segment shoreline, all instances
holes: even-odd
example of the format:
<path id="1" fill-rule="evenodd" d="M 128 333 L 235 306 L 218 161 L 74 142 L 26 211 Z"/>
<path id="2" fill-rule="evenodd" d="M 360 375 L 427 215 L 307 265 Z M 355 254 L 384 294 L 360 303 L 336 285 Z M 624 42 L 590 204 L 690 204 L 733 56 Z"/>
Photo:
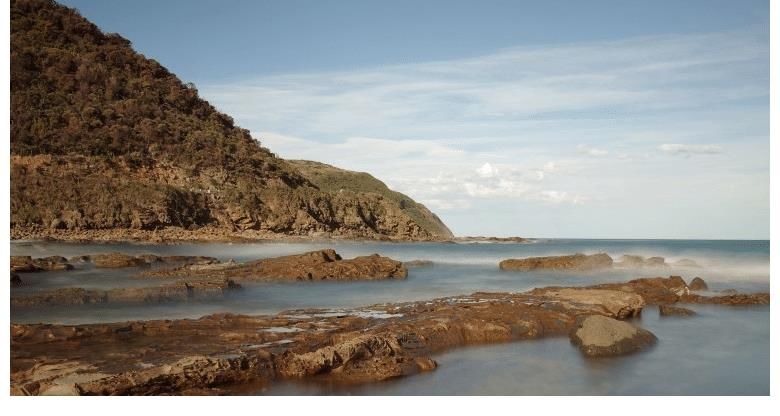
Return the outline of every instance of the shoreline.
<path id="1" fill-rule="evenodd" d="M 62 242 L 78 244 L 126 244 L 149 245 L 162 244 L 166 245 L 222 243 L 318 243 L 341 242 L 433 243 L 456 244 L 530 244 L 540 240 L 535 238 L 517 237 L 468 236 L 448 238 L 433 238 L 419 239 L 378 234 L 370 235 L 348 235 L 325 233 L 302 235 L 275 233 L 254 230 L 240 231 L 231 231 L 214 227 L 205 227 L 195 230 L 189 230 L 178 227 L 169 227 L 153 230 L 131 229 L 104 229 L 72 230 L 50 229 L 39 227 L 12 227 L 10 231 L 11 242 Z"/>

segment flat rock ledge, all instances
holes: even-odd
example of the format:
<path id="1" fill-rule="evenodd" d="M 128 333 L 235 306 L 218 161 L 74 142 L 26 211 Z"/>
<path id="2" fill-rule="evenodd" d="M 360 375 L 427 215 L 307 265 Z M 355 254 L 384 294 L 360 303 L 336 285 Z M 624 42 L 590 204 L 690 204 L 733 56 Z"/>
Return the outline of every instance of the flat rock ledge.
<path id="1" fill-rule="evenodd" d="M 768 304 L 769 294 L 750 294 L 708 297 L 677 294 L 679 280 L 671 278 L 640 279 L 606 288 L 602 285 L 583 288 L 544 288 L 522 293 L 480 293 L 424 301 L 377 305 L 351 309 L 311 309 L 286 311 L 276 315 L 262 316 L 218 314 L 196 319 L 162 320 L 83 325 L 11 324 L 11 394 L 64 394 L 104 395 L 193 394 L 230 393 L 232 387 L 249 383 L 262 385 L 282 379 L 314 378 L 340 382 L 372 382 L 434 370 L 438 365 L 431 357 L 434 353 L 461 346 L 569 335 L 594 315 L 614 319 L 639 315 L 643 306 L 674 298 L 681 302 L 728 304 Z M 638 329 L 624 341 L 625 327 L 620 326 L 613 337 L 616 343 L 605 346 L 593 342 L 583 333 L 583 344 L 608 348 L 610 353 L 628 352 L 650 338 Z"/>
<path id="2" fill-rule="evenodd" d="M 185 276 L 196 277 L 226 278 L 238 281 L 310 281 L 333 280 L 361 280 L 406 279 L 408 272 L 403 263 L 377 254 L 344 260 L 333 248 L 301 254 L 258 260 L 240 264 L 228 263 L 211 267 L 200 267 L 184 266 L 176 269 L 145 272 L 144 277 L 173 278 Z"/>
<path id="3" fill-rule="evenodd" d="M 589 255 L 579 253 L 572 255 L 522 258 L 524 259 L 510 259 L 504 260 L 499 263 L 499 269 L 509 271 L 525 271 L 542 270 L 565 271 L 587 271 L 608 268 L 612 267 L 613 259 L 608 255 L 604 253 Z"/>
<path id="4" fill-rule="evenodd" d="M 64 288 L 51 290 L 32 295 L 11 297 L 11 306 L 17 308 L 62 305 L 77 305 L 115 303 L 120 304 L 180 302 L 195 299 L 221 297 L 230 291 L 241 289 L 239 284 L 229 279 L 190 279 L 160 286 L 119 288 L 104 290 L 77 288 Z"/>
<path id="5" fill-rule="evenodd" d="M 585 356 L 592 357 L 602 357 L 629 354 L 641 350 L 655 343 L 657 339 L 655 335 L 645 329 L 639 328 L 629 323 L 601 315 L 591 315 L 579 320 L 577 325 L 570 335 L 571 342 L 578 347 Z"/>

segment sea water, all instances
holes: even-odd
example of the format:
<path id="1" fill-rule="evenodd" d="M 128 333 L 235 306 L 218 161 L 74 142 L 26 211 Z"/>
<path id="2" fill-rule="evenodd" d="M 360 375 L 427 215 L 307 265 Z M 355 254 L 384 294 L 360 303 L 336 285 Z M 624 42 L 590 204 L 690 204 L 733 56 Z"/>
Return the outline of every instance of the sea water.
<path id="1" fill-rule="evenodd" d="M 337 308 L 426 299 L 484 291 L 515 292 L 543 286 L 583 286 L 597 283 L 625 281 L 639 277 L 681 275 L 688 281 L 697 275 L 705 279 L 713 291 L 731 288 L 748 292 L 769 290 L 769 241 L 540 239 L 527 243 L 394 243 L 365 242 L 279 243 L 222 243 L 166 245 L 130 244 L 83 244 L 44 242 L 12 242 L 11 254 L 38 257 L 53 255 L 69 256 L 117 251 L 130 254 L 201 255 L 244 261 L 334 247 L 344 258 L 377 253 L 402 261 L 431 259 L 433 266 L 410 268 L 407 280 L 343 282 L 243 283 L 244 289 L 223 298 L 182 303 L 18 308 L 11 309 L 11 321 L 21 323 L 39 322 L 68 324 L 119 321 L 135 319 L 192 318 L 219 312 L 265 314 L 306 307 Z M 395 381 L 358 386 L 347 386 L 316 383 L 278 383 L 269 388 L 245 391 L 241 393 L 282 394 L 753 394 L 761 395 L 769 393 L 769 307 L 695 307 L 700 315 L 694 318 L 659 318 L 655 308 L 648 308 L 638 323 L 654 332 L 661 341 L 648 352 L 605 360 L 584 360 L 565 338 L 561 338 L 457 349 L 433 357 L 441 364 L 436 371 Z M 623 254 L 664 257 L 669 264 L 684 258 L 693 260 L 702 267 L 673 267 L 666 269 L 619 269 L 587 273 L 521 272 L 500 272 L 497 263 L 506 258 L 571 254 L 579 252 L 589 254 L 605 252 L 617 260 Z M 77 264 L 74 271 L 21 274 L 24 285 L 10 291 L 14 297 L 62 287 L 98 289 L 159 284 L 157 280 L 135 278 L 141 269 L 97 269 L 89 264 Z"/>

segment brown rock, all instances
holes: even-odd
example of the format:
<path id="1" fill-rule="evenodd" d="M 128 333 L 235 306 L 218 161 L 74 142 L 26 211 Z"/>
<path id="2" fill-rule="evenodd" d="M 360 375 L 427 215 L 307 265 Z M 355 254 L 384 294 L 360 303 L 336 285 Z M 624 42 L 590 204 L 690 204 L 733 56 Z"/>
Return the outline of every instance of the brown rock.
<path id="1" fill-rule="evenodd" d="M 13 287 L 17 287 L 22 285 L 22 281 L 19 275 L 15 273 L 11 272 L 10 277 L 10 286 Z"/>
<path id="2" fill-rule="evenodd" d="M 10 256 L 10 264 L 11 272 L 33 272 L 43 270 L 34 264 L 31 256 Z"/>
<path id="3" fill-rule="evenodd" d="M 659 305 L 659 312 L 660 316 L 692 316 L 697 315 L 695 311 L 686 308 L 667 305 Z"/>
<path id="4" fill-rule="evenodd" d="M 574 309 L 586 309 L 588 314 L 600 314 L 621 319 L 639 316 L 645 304 L 645 300 L 637 294 L 616 290 L 593 289 L 585 288 L 543 288 L 531 290 L 530 294 L 542 296 L 562 302 L 563 307 Z"/>
<path id="5" fill-rule="evenodd" d="M 642 256 L 634 255 L 623 255 L 615 265 L 616 267 L 629 268 L 661 268 L 668 267 L 663 257 L 654 257 L 646 258 Z"/>
<path id="6" fill-rule="evenodd" d="M 112 253 L 91 255 L 91 258 L 96 267 L 101 268 L 112 268 L 135 267 L 142 266 L 147 264 L 144 259 L 116 252 Z"/>
<path id="7" fill-rule="evenodd" d="M 699 277 L 694 277 L 696 278 L 692 279 L 690 284 L 689 285 L 690 290 L 695 291 L 704 291 L 708 290 L 708 286 L 704 280 Z"/>
<path id="8" fill-rule="evenodd" d="M 11 394 L 213 394 L 223 392 L 235 383 L 271 383 L 279 379 L 307 377 L 348 382 L 370 382 L 432 370 L 436 364 L 428 357 L 437 352 L 465 345 L 503 342 L 569 334 L 587 355 L 598 356 L 633 352 L 649 345 L 656 339 L 652 334 L 624 322 L 608 319 L 617 316 L 633 316 L 643 300 L 638 292 L 649 285 L 653 294 L 662 288 L 676 298 L 677 278 L 659 278 L 614 284 L 614 289 L 604 289 L 602 285 L 585 288 L 545 288 L 523 293 L 481 293 L 422 301 L 333 310 L 308 309 L 287 311 L 271 316 L 252 316 L 217 314 L 197 319 L 158 320 L 86 325 L 11 324 Z M 695 302 L 728 304 L 719 297 L 684 295 L 683 300 L 696 296 Z M 758 299 L 761 294 L 751 294 L 750 299 Z"/>
<path id="9" fill-rule="evenodd" d="M 654 344 L 657 339 L 651 332 L 622 321 L 600 315 L 592 315 L 580 320 L 570 335 L 571 342 L 578 346 L 583 354 L 589 357 L 600 357 L 626 354 L 635 352 Z"/>
<path id="10" fill-rule="evenodd" d="M 626 283 L 614 283 L 597 285 L 592 287 L 607 289 L 638 293 L 649 304 L 663 304 L 674 303 L 680 300 L 680 297 L 689 293 L 688 285 L 678 276 L 671 276 L 667 278 L 658 277 L 654 278 L 644 278 L 632 280 Z"/>
<path id="11" fill-rule="evenodd" d="M 608 268 L 612 266 L 613 260 L 609 255 L 602 253 L 591 255 L 579 254 L 564 256 L 535 257 L 520 259 L 510 259 L 501 261 L 498 267 L 502 270 L 520 271 L 543 270 L 561 270 L 584 271 Z"/>
<path id="12" fill-rule="evenodd" d="M 33 259 L 29 256 L 11 256 L 10 263 L 12 273 L 13 272 L 34 272 L 45 271 L 68 270 L 73 269 L 73 266 L 67 263 L 67 259 L 59 256 L 53 256 Z"/>
<path id="13" fill-rule="evenodd" d="M 254 261 L 229 267 L 225 266 L 198 268 L 187 267 L 171 270 L 155 271 L 143 274 L 149 277 L 167 277 L 200 276 L 219 277 L 237 280 L 272 281 L 308 281 L 331 280 L 357 280 L 402 279 L 407 277 L 407 270 L 402 263 L 377 254 L 344 260 L 332 248 L 298 255 L 293 255 Z"/>
<path id="14" fill-rule="evenodd" d="M 703 296 L 695 294 L 691 294 L 680 297 L 680 303 L 686 303 L 708 304 L 731 305 L 766 305 L 770 303 L 770 297 L 769 293 L 751 293 L 749 294 L 736 294 L 720 296 Z"/>

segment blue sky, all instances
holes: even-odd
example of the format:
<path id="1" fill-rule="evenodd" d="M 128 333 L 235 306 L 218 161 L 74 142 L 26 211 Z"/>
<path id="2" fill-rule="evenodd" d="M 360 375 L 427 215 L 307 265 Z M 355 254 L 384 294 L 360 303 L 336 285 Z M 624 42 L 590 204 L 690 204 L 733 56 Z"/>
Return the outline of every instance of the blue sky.
<path id="1" fill-rule="evenodd" d="M 431 207 L 458 234 L 601 238 L 769 238 L 769 7 L 767 1 L 569 1 L 522 2 L 250 1 L 65 1 L 108 32 L 119 32 L 132 41 L 135 48 L 198 86 L 202 96 L 229 114 L 281 157 L 311 159 L 370 173 Z"/>

